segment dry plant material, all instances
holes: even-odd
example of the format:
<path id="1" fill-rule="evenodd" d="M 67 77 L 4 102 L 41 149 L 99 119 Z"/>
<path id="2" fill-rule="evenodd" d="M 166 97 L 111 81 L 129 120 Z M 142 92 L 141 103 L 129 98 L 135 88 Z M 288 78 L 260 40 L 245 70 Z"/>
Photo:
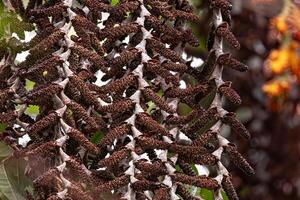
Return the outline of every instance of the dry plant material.
<path id="1" fill-rule="evenodd" d="M 231 200 L 238 199 L 231 180 L 231 176 L 221 161 L 223 150 L 234 164 L 247 174 L 253 174 L 253 170 L 237 149 L 219 134 L 224 123 L 232 127 L 232 131 L 249 140 L 250 135 L 243 125 L 237 120 L 234 113 L 228 112 L 222 108 L 221 99 L 223 95 L 234 104 L 241 104 L 241 99 L 232 87 L 232 83 L 222 81 L 222 71 L 224 66 L 241 71 L 247 70 L 247 66 L 232 57 L 230 53 L 224 52 L 223 42 L 237 49 L 241 46 L 231 31 L 229 22 L 231 5 L 228 0 L 210 0 L 210 7 L 213 17 L 208 43 L 209 55 L 202 66 L 192 67 L 190 61 L 185 60 L 183 55 L 185 44 L 197 47 L 199 43 L 186 22 L 198 22 L 201 18 L 194 14 L 192 8 L 186 0 L 167 1 L 157 0 L 120 0 L 114 7 L 106 0 L 70 0 L 50 2 L 30 1 L 25 9 L 22 2 L 14 0 L 11 5 L 24 20 L 37 25 L 37 35 L 27 46 L 29 54 L 25 61 L 17 65 L 13 62 L 16 55 L 9 54 L 1 59 L 1 77 L 5 83 L 1 88 L 0 95 L 1 108 L 0 121 L 7 124 L 7 128 L 5 141 L 19 150 L 20 155 L 29 158 L 28 169 L 41 168 L 31 178 L 34 182 L 34 195 L 28 194 L 28 198 L 40 200 L 75 199 L 91 200 L 112 198 L 133 200 L 138 199 L 168 200 L 180 198 L 188 200 L 199 199 L 191 194 L 185 185 L 213 190 L 216 198 L 220 200 L 222 187 Z M 217 169 L 217 176 L 198 176 L 192 165 L 210 165 Z M 24 112 L 29 104 L 38 105 L 40 113 L 31 119 Z M 22 146 L 16 143 L 17 138 L 27 133 L 31 139 L 30 143 Z M 25 90 L 25 84 L 28 79 L 36 83 L 31 91 Z M 200 102 L 213 94 L 214 99 L 210 105 L 205 106 Z M 180 107 L 184 104 L 193 111 L 181 116 Z M 12 129 L 16 125 L 21 128 Z"/>

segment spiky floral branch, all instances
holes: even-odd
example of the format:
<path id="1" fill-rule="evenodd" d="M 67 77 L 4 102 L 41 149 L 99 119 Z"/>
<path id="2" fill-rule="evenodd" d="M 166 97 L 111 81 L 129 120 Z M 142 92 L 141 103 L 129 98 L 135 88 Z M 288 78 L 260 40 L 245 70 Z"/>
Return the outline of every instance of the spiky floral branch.
<path id="1" fill-rule="evenodd" d="M 198 22 L 199 17 L 193 14 L 193 9 L 186 0 L 122 0 L 115 6 L 111 6 L 108 1 L 85 0 L 79 2 L 70 0 L 42 2 L 31 0 L 25 10 L 21 0 L 15 0 L 10 2 L 24 20 L 36 24 L 38 34 L 24 48 L 28 47 L 29 54 L 24 62 L 14 65 L 11 61 L 15 58 L 10 55 L 3 58 L 4 62 L 1 68 L 7 84 L 1 88 L 5 94 L 3 112 L 0 119 L 9 125 L 2 138 L 15 149 L 15 155 L 28 158 L 28 168 L 27 175 L 33 180 L 35 193 L 27 197 L 31 199 L 108 199 L 142 199 L 199 199 L 188 191 L 187 185 L 214 190 L 216 199 L 221 199 L 221 188 L 224 189 L 230 199 L 239 199 L 231 182 L 231 176 L 221 161 L 222 154 L 227 153 L 231 161 L 247 173 L 252 174 L 253 170 L 244 158 L 238 153 L 237 148 L 220 135 L 222 124 L 229 124 L 233 131 L 249 140 L 249 134 L 243 125 L 235 118 L 235 114 L 222 109 L 221 99 L 223 95 L 234 103 L 241 103 L 240 97 L 231 87 L 231 82 L 223 82 L 222 77 L 223 66 L 227 66 L 244 72 L 248 68 L 223 50 L 223 40 L 235 48 L 239 48 L 239 43 L 230 31 L 230 14 L 231 4 L 226 0 L 211 0 L 210 4 L 214 17 L 208 42 L 209 55 L 201 69 L 191 67 L 191 63 L 182 58 L 185 44 L 195 46 L 199 45 L 190 28 L 186 27 L 186 21 Z M 192 168 L 194 164 L 216 167 L 218 173 L 217 177 L 198 176 Z M 23 113 L 30 104 L 39 105 L 41 112 L 34 120 Z M 24 149 L 15 141 L 26 133 L 32 139 Z M 92 132 L 103 131 L 104 136 L 97 145 L 91 142 Z M 27 92 L 23 86 L 26 79 L 33 80 L 36 84 L 32 91 Z M 180 115 L 179 108 L 183 103 L 193 109 L 188 115 Z M 201 101 L 212 95 L 215 97 L 208 107 L 204 106 Z M 98 84 L 101 73 L 102 85 Z M 20 109 L 14 110 L 17 103 Z M 155 105 L 151 111 L 151 103 Z"/>

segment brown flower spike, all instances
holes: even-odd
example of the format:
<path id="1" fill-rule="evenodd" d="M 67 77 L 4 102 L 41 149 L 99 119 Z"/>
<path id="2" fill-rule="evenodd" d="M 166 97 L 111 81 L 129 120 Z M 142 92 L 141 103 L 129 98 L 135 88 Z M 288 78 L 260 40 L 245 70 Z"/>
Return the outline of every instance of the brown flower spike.
<path id="1" fill-rule="evenodd" d="M 229 52 L 224 52 L 223 42 L 239 50 L 240 45 L 230 28 L 230 11 L 232 6 L 229 0 L 209 0 L 209 7 L 213 17 L 211 28 L 207 44 L 209 53 L 203 65 L 194 67 L 195 57 L 188 62 L 183 55 L 186 45 L 197 47 L 199 43 L 191 28 L 186 27 L 188 22 L 197 23 L 201 18 L 193 13 L 192 7 L 187 0 L 121 0 L 114 6 L 107 0 L 72 0 L 40 1 L 30 0 L 25 8 L 21 0 L 11 0 L 11 4 L 23 20 L 35 25 L 37 35 L 28 43 L 21 45 L 29 54 L 24 62 L 15 65 L 16 54 L 7 49 L 2 54 L 0 75 L 1 79 L 0 96 L 1 107 L 0 122 L 7 124 L 3 140 L 13 147 L 16 155 L 25 157 L 27 161 L 27 175 L 33 181 L 34 194 L 26 194 L 29 200 L 61 200 L 65 199 L 92 200 L 109 199 L 136 200 L 171 200 L 175 199 L 194 200 L 200 199 L 189 192 L 189 187 L 212 189 L 216 199 L 222 199 L 221 191 L 224 190 L 230 200 L 238 200 L 229 172 L 222 163 L 222 156 L 227 155 L 234 164 L 247 174 L 253 174 L 254 170 L 238 151 L 236 147 L 219 134 L 224 124 L 229 125 L 234 132 L 246 139 L 250 139 L 250 134 L 238 120 L 235 114 L 227 111 L 222 107 L 221 98 L 225 97 L 233 103 L 240 104 L 242 99 L 234 90 L 231 82 L 223 82 L 222 77 L 223 66 L 246 72 L 247 66 L 232 57 Z M 216 169 L 216 173 L 199 176 L 193 168 L 200 166 Z M 28 116 L 26 109 L 29 105 L 38 106 L 40 112 L 35 116 Z M 18 138 L 27 134 L 30 138 L 29 144 L 18 144 Z M 35 82 L 34 88 L 28 92 L 24 87 L 28 80 Z M 184 105 L 190 112 L 185 114 L 181 112 Z M 213 101 L 204 105 L 208 96 Z"/>

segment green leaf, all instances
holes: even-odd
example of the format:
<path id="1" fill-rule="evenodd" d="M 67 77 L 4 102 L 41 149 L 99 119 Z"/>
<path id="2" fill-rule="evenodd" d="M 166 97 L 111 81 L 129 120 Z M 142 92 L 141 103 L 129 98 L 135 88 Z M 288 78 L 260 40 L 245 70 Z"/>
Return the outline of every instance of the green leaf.
<path id="1" fill-rule="evenodd" d="M 6 128 L 6 124 L 2 123 L 0 123 L 0 133 L 2 133 Z"/>
<path id="2" fill-rule="evenodd" d="M 203 188 L 200 189 L 200 194 L 199 195 L 205 200 L 213 200 L 214 198 L 213 191 Z"/>
<path id="3" fill-rule="evenodd" d="M 8 145 L 3 142 L 0 142 L 0 161 L 10 156 L 12 152 L 12 150 Z"/>
<path id="4" fill-rule="evenodd" d="M 187 115 L 192 111 L 192 108 L 187 105 L 188 104 L 183 103 L 179 103 L 178 110 L 179 114 L 182 115 L 186 116 Z"/>
<path id="5" fill-rule="evenodd" d="M 164 93 L 162 89 L 160 89 L 157 93 L 158 96 L 161 97 L 162 97 Z"/>
<path id="6" fill-rule="evenodd" d="M 29 91 L 33 89 L 35 84 L 36 83 L 30 80 L 26 79 L 25 82 L 25 87 L 27 91 Z"/>
<path id="7" fill-rule="evenodd" d="M 222 190 L 221 192 L 223 199 L 224 200 L 229 200 L 229 199 L 226 193 Z"/>
<path id="8" fill-rule="evenodd" d="M 156 105 L 153 101 L 150 101 L 146 103 L 148 108 L 147 107 L 147 111 L 146 112 L 150 115 L 155 111 Z M 163 95 L 163 91 L 161 88 L 156 94 L 160 97 L 164 96 Z"/>
<path id="9" fill-rule="evenodd" d="M 178 164 L 175 166 L 177 172 L 181 172 L 182 170 Z"/>
<path id="10" fill-rule="evenodd" d="M 214 195 L 212 190 L 210 190 L 203 188 L 199 188 L 197 192 L 196 196 L 200 196 L 205 200 L 214 200 Z M 221 191 L 222 199 L 225 200 L 229 200 L 228 196 L 226 194 L 222 189 Z"/>
<path id="11" fill-rule="evenodd" d="M 216 95 L 217 91 L 216 87 L 215 89 L 214 89 L 208 94 L 203 98 L 201 99 L 200 103 L 203 107 L 207 109 L 208 108 L 212 105 L 211 104 L 213 101 Z"/>
<path id="12" fill-rule="evenodd" d="M 21 200 L 25 199 L 22 195 L 18 194 L 15 190 L 9 179 L 9 177 L 7 171 L 3 162 L 1 162 L 0 167 L 0 191 L 7 199 L 12 200 Z"/>
<path id="13" fill-rule="evenodd" d="M 155 109 L 156 105 L 155 106 L 154 102 L 150 101 L 146 103 L 148 104 L 147 105 L 148 107 L 146 112 L 149 114 L 151 114 L 154 109 Z"/>
<path id="14" fill-rule="evenodd" d="M 240 196 L 241 198 L 245 198 L 250 195 L 250 193 L 249 195 L 250 191 L 249 186 L 243 186 L 240 191 Z"/>
<path id="15" fill-rule="evenodd" d="M 5 195 L 1 192 L 0 193 L 0 200 L 8 200 Z"/>
<path id="16" fill-rule="evenodd" d="M 12 157 L 9 157 L 9 158 L 1 162 L 0 169 L 0 193 L 2 193 L 7 199 L 12 200 L 25 200 L 25 191 L 31 188 L 32 188 L 32 183 L 25 174 L 26 161 L 23 159 L 16 159 Z"/>
<path id="17" fill-rule="evenodd" d="M 96 134 L 95 132 L 91 138 L 91 142 L 95 144 L 99 143 L 104 136 L 104 133 L 101 131 L 97 131 Z"/>
<path id="18" fill-rule="evenodd" d="M 38 115 L 39 113 L 39 106 L 35 105 L 29 105 L 25 111 L 25 115 L 26 114 L 30 116 L 34 116 L 34 117 Z"/>
<path id="19" fill-rule="evenodd" d="M 191 166 L 193 170 L 196 174 L 196 175 L 200 175 L 199 174 L 198 170 L 195 164 L 192 164 Z"/>
<path id="20" fill-rule="evenodd" d="M 111 0 L 111 5 L 114 6 L 118 4 L 119 2 L 119 0 Z"/>

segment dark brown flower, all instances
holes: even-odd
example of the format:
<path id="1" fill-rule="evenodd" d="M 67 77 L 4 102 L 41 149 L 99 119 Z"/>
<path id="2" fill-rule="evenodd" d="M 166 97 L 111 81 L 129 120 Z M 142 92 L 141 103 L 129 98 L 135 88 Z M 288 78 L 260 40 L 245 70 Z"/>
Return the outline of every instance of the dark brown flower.
<path id="1" fill-rule="evenodd" d="M 149 173 L 154 176 L 159 176 L 168 174 L 167 170 L 162 162 L 158 161 L 153 162 L 152 164 L 144 160 L 140 160 L 135 163 L 136 168 L 137 168 L 143 172 Z"/>
<path id="2" fill-rule="evenodd" d="M 225 22 L 223 23 L 217 27 L 216 31 L 216 35 L 219 37 L 221 37 L 228 42 L 228 44 L 237 49 L 240 49 L 240 45 L 238 41 L 231 31 L 229 30 L 229 26 L 227 22 Z"/>
<path id="3" fill-rule="evenodd" d="M 29 50 L 29 53 L 35 56 L 39 56 L 40 55 L 43 53 L 45 53 L 54 46 L 55 42 L 56 43 L 63 38 L 65 34 L 59 30 L 57 30 L 55 31 L 47 37 L 41 41 L 35 46 Z"/>
<path id="4" fill-rule="evenodd" d="M 218 9 L 227 10 L 231 10 L 232 8 L 232 7 L 231 3 L 227 0 L 210 0 L 210 6 L 211 6 Z"/>
<path id="5" fill-rule="evenodd" d="M 128 124 L 125 123 L 121 125 L 110 130 L 100 142 L 99 146 L 100 144 L 101 146 L 108 145 L 113 145 L 111 144 L 115 141 L 114 140 L 118 139 L 123 136 L 128 135 L 131 129 L 131 126 Z"/>
<path id="6" fill-rule="evenodd" d="M 128 157 L 130 152 L 130 150 L 128 149 L 122 149 L 118 151 L 116 151 L 108 157 L 99 161 L 98 164 L 101 167 L 108 167 L 113 166 L 120 162 L 124 159 Z"/>
<path id="7" fill-rule="evenodd" d="M 217 60 L 217 62 L 221 65 L 226 65 L 224 66 L 229 67 L 238 71 L 239 71 L 243 72 L 248 70 L 248 66 L 247 66 L 244 64 L 233 58 L 232 57 L 230 53 L 227 53 L 220 55 Z"/>
<path id="8" fill-rule="evenodd" d="M 31 9 L 29 12 L 29 16 L 30 15 L 37 17 L 43 17 L 48 16 L 46 17 L 52 16 L 56 16 L 60 15 L 64 12 L 66 11 L 66 6 L 65 6 L 61 3 L 59 3 L 50 7 L 44 8 L 35 9 Z"/>
<path id="9" fill-rule="evenodd" d="M 139 113 L 137 116 L 136 122 L 141 125 L 143 126 L 154 134 L 161 134 L 166 136 L 170 136 L 169 132 L 158 123 L 158 122 L 151 118 L 148 114 L 144 113 Z"/>
<path id="10" fill-rule="evenodd" d="M 237 200 L 239 199 L 237 194 L 232 183 L 231 177 L 226 175 L 225 174 L 222 180 L 222 186 L 227 195 L 230 200 Z"/>
<path id="11" fill-rule="evenodd" d="M 192 196 L 188 190 L 183 184 L 178 183 L 177 185 L 176 192 L 183 200 L 199 200 L 199 198 L 195 197 Z"/>
<path id="12" fill-rule="evenodd" d="M 165 44 L 161 43 L 159 40 L 152 38 L 151 39 L 147 39 L 147 46 L 154 51 L 155 51 L 160 54 L 174 62 L 178 62 L 182 61 L 182 59 L 178 53 L 168 48 L 166 48 Z"/>
<path id="13" fill-rule="evenodd" d="M 203 176 L 190 176 L 183 174 L 177 173 L 173 175 L 171 175 L 171 178 L 175 181 L 190 185 L 192 185 L 203 188 L 212 189 L 217 189 L 219 186 L 216 180 L 213 179 L 209 177 Z"/>
<path id="14" fill-rule="evenodd" d="M 74 184 L 73 184 L 69 187 L 68 188 L 68 197 L 69 195 L 72 199 L 83 200 L 93 200 L 93 198 L 86 192 L 81 189 L 79 185 L 78 186 Z"/>
<path id="15" fill-rule="evenodd" d="M 225 147 L 225 151 L 229 157 L 232 162 L 239 168 L 247 174 L 249 175 L 253 175 L 255 173 L 253 169 L 243 156 L 238 152 L 236 146 L 232 144 L 229 144 L 229 145 Z"/>
<path id="16" fill-rule="evenodd" d="M 230 82 L 226 82 L 220 86 L 219 87 L 218 89 L 220 93 L 221 93 L 230 101 L 235 104 L 241 104 L 242 101 L 240 97 L 235 90 L 231 88 L 231 84 L 233 83 Z"/>
<path id="17" fill-rule="evenodd" d="M 74 128 L 71 128 L 71 129 L 67 131 L 68 136 L 78 142 L 81 146 L 85 148 L 92 153 L 97 154 L 98 154 L 100 150 L 99 149 L 96 145 L 92 143 L 87 139 L 83 133 L 78 130 Z"/>
<path id="18" fill-rule="evenodd" d="M 165 101 L 152 90 L 149 88 L 145 88 L 143 91 L 143 93 L 147 99 L 151 100 L 152 101 L 159 107 L 163 110 L 164 110 L 169 113 L 173 113 L 176 111 L 168 105 Z"/>
<path id="19" fill-rule="evenodd" d="M 128 183 L 129 185 L 130 179 L 128 175 L 122 175 L 124 176 L 117 177 L 113 180 L 108 182 L 103 183 L 103 184 L 96 187 L 95 190 L 96 192 L 100 192 L 100 193 L 113 190 L 119 188 L 123 186 L 126 186 Z"/>
<path id="20" fill-rule="evenodd" d="M 58 122 L 59 118 L 58 114 L 55 112 L 53 112 L 48 115 L 35 122 L 34 124 L 30 125 L 27 129 L 28 134 L 31 136 L 36 137 L 39 132 L 50 126 L 54 125 Z"/>
<path id="21" fill-rule="evenodd" d="M 72 113 L 77 120 L 83 120 L 87 125 L 88 126 L 95 130 L 99 128 L 99 127 L 95 119 L 89 115 L 85 109 L 79 104 L 74 101 L 71 101 L 71 102 L 67 104 L 67 106 L 72 112 Z"/>
<path id="22" fill-rule="evenodd" d="M 165 96 L 167 97 L 174 98 L 176 97 L 183 98 L 190 95 L 200 94 L 204 94 L 207 90 L 207 85 L 202 85 L 200 84 L 196 86 L 191 86 L 184 89 L 178 88 L 171 88 L 167 91 L 165 92 Z"/>
<path id="23" fill-rule="evenodd" d="M 247 140 L 249 140 L 251 137 L 250 133 L 248 131 L 243 124 L 236 119 L 236 114 L 231 112 L 229 113 L 227 113 L 224 117 L 223 115 L 222 121 L 226 124 L 227 124 L 232 128 L 233 132 L 241 136 Z"/>
<path id="24" fill-rule="evenodd" d="M 155 190 L 153 198 L 153 200 L 171 200 L 170 191 L 169 193 L 169 188 L 162 187 L 160 188 L 156 190 Z"/>
<path id="25" fill-rule="evenodd" d="M 154 190 L 158 188 L 159 186 L 160 185 L 155 182 L 153 182 L 146 180 L 139 180 L 131 184 L 131 187 L 136 191 L 140 191 L 140 192 L 148 190 Z"/>
<path id="26" fill-rule="evenodd" d="M 88 59 L 95 64 L 95 66 L 99 69 L 104 72 L 108 72 L 107 64 L 105 60 L 95 52 L 83 47 L 79 45 L 75 45 L 75 46 L 71 48 L 75 53 L 84 58 Z"/>

